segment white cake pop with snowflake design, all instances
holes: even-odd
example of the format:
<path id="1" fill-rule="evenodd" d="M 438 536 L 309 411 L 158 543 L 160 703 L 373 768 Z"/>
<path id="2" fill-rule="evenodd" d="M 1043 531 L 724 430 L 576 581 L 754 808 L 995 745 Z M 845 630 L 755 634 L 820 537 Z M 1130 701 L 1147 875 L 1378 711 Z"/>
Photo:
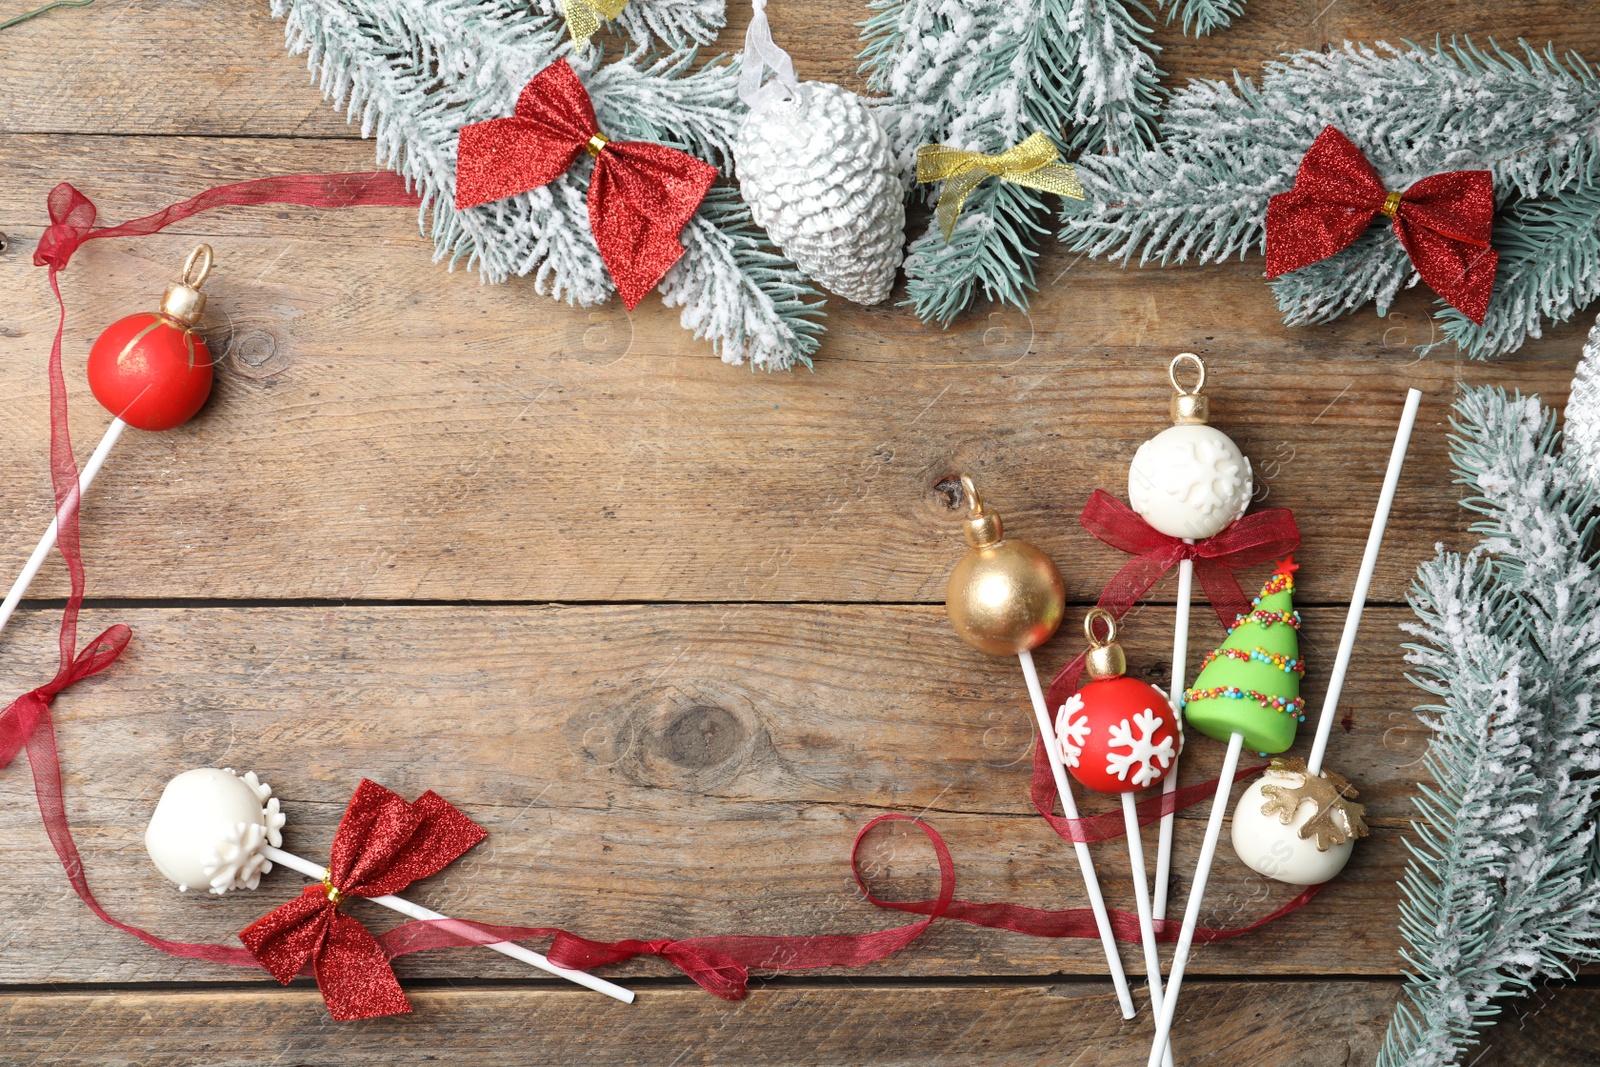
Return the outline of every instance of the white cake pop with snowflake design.
<path id="1" fill-rule="evenodd" d="M 146 831 L 145 845 L 156 867 L 182 891 L 202 886 L 219 895 L 235 889 L 256 889 L 262 875 L 273 868 L 265 853 L 266 846 L 281 847 L 285 818 L 270 788 L 251 771 L 239 777 L 232 769 L 199 768 L 177 775 L 165 788 Z"/>
<path id="2" fill-rule="evenodd" d="M 1175 424 L 1139 446 L 1129 471 L 1129 501 L 1135 511 L 1157 530 L 1169 536 L 1197 540 L 1217 535 L 1244 514 L 1254 491 L 1250 462 L 1228 436 L 1207 424 L 1208 402 L 1201 394 L 1205 379 L 1204 365 L 1193 353 L 1183 353 L 1173 361 L 1168 373 L 1177 392 L 1171 404 Z M 1198 380 L 1192 393 L 1179 386 L 1175 375 L 1179 364 L 1190 360 L 1198 370 Z"/>

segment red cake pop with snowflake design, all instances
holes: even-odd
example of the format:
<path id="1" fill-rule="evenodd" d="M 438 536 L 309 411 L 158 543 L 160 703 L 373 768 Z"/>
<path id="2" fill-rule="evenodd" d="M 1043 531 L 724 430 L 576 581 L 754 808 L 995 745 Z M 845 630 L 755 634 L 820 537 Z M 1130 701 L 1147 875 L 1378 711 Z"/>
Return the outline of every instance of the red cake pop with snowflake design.
<path id="1" fill-rule="evenodd" d="M 1182 729 L 1164 694 L 1158 688 L 1125 674 L 1125 657 L 1116 639 L 1116 622 L 1109 613 L 1096 609 L 1084 622 L 1092 644 L 1085 666 L 1091 680 L 1062 704 L 1056 724 L 1065 763 L 1073 776 L 1086 787 L 1097 792 L 1116 794 L 1139 791 L 1159 782 L 1173 765 L 1182 746 Z M 1103 642 L 1093 632 L 1096 619 L 1106 623 L 1107 635 Z"/>
<path id="2" fill-rule="evenodd" d="M 1096 607 L 1085 616 L 1084 628 L 1091 645 L 1084 659 L 1090 680 L 1067 699 L 1057 713 L 1056 730 L 1063 760 L 1070 774 L 1091 790 L 1121 795 L 1129 856 L 1152 1008 L 1159 1012 L 1163 1004 L 1163 989 L 1135 793 L 1157 783 L 1174 770 L 1183 745 L 1181 721 L 1160 689 L 1126 675 L 1126 660 L 1117 638 L 1117 623 L 1112 613 Z M 1104 623 L 1104 640 L 1096 634 L 1096 622 Z"/>

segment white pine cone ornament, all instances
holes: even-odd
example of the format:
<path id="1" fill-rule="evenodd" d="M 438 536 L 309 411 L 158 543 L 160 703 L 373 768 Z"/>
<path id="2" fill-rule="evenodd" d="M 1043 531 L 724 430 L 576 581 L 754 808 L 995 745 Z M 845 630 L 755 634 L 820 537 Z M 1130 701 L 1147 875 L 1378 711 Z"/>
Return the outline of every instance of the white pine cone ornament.
<path id="1" fill-rule="evenodd" d="M 861 97 L 834 84 L 813 81 L 799 84 L 789 99 L 766 102 L 746 116 L 734 149 L 741 194 L 754 218 L 780 250 L 816 282 L 840 296 L 867 306 L 887 299 L 901 260 L 905 219 L 901 185 L 894 168 L 887 136 Z"/>

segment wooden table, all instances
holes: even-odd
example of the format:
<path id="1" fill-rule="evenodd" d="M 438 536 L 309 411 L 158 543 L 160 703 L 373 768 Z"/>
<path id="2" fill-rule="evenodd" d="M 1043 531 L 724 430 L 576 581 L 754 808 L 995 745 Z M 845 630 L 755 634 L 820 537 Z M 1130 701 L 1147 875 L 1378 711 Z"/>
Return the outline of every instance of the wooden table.
<path id="1" fill-rule="evenodd" d="M 773 375 L 720 365 L 653 297 L 634 314 L 553 305 L 524 280 L 494 289 L 434 264 L 409 210 L 213 212 L 156 237 L 90 246 L 67 273 L 69 379 L 80 456 L 105 422 L 82 382 L 82 353 L 99 327 L 153 301 L 197 238 L 217 248 L 208 330 L 224 368 L 208 410 L 179 431 L 128 436 L 84 511 L 91 598 L 81 632 L 129 622 L 135 641 L 117 667 L 56 704 L 70 813 L 93 887 L 113 914 L 177 940 L 224 940 L 303 885 L 289 873 L 223 899 L 175 894 L 145 859 L 141 832 L 164 781 L 189 766 L 257 769 L 290 812 L 289 848 L 320 859 L 354 784 L 365 775 L 408 795 L 436 788 L 489 829 L 489 841 L 414 892 L 422 903 L 487 921 L 558 924 L 595 937 L 874 931 L 906 918 L 865 904 L 851 882 L 847 851 L 857 826 L 886 810 L 925 815 L 951 843 L 964 897 L 1068 908 L 1085 902 L 1071 854 L 1032 813 L 1026 794 L 1031 723 L 1018 670 L 956 643 L 941 608 L 945 577 L 962 550 L 951 480 L 970 471 L 1013 530 L 1055 555 L 1077 615 L 1123 560 L 1073 521 L 1091 487 L 1120 488 L 1134 447 L 1165 425 L 1167 359 L 1188 348 L 1210 360 L 1215 419 L 1253 458 L 1265 498 L 1298 514 L 1307 697 L 1318 706 L 1405 385 L 1427 393 L 1330 761 L 1359 779 L 1373 829 L 1341 881 L 1277 926 L 1196 952 L 1178 1028 L 1180 1063 L 1370 1064 L 1398 992 L 1397 881 L 1425 738 L 1400 656 L 1406 584 L 1436 542 L 1470 544 L 1446 457 L 1447 410 L 1456 383 L 1501 382 L 1563 404 L 1588 315 L 1492 365 L 1414 349 L 1430 338 L 1429 294 L 1413 290 L 1385 320 L 1366 309 L 1329 327 L 1284 329 L 1255 261 L 1204 268 L 1132 271 L 1047 251 L 1032 313 L 979 307 L 942 333 L 898 308 L 834 308 L 816 371 Z M 547 980 L 481 949 L 430 953 L 398 961 L 415 1015 L 332 1025 L 309 981 L 282 990 L 261 973 L 171 959 L 97 922 L 70 891 L 46 842 L 21 762 L 0 775 L 0 1059 L 59 1064 L 821 1064 L 1142 1064 L 1151 1017 L 1119 1022 L 1097 942 L 1041 940 L 945 921 L 904 952 L 863 969 L 769 976 L 738 1004 L 714 999 L 653 959 L 608 971 L 641 992 L 631 1009 Z M 0 35 L 0 231 L 4 554 L 14 568 L 49 518 L 45 360 L 55 315 L 42 272 L 30 266 L 50 185 L 70 178 L 116 222 L 225 181 L 285 172 L 369 169 L 374 148 L 322 100 L 261 2 L 101 3 L 54 13 Z M 1252 72 L 1279 50 L 1354 39 L 1548 38 L 1600 60 L 1600 25 L 1564 4 L 1254 0 L 1236 28 L 1199 42 L 1159 32 L 1172 77 Z M 1500 1026 L 1481 1064 L 1593 1064 L 1598 990 L 1583 981 L 1521 1005 L 1537 1019 Z M 778 3 L 772 21 L 804 74 L 854 85 L 856 2 Z M 18 693 L 49 676 L 65 578 L 53 561 L 4 641 L 3 689 Z M 879 892 L 904 899 L 931 892 L 932 856 L 913 830 L 879 836 L 867 850 Z M 1245 871 L 1224 847 L 1207 903 L 1210 922 L 1242 923 L 1292 894 Z M 1128 624 L 1130 659 L 1142 677 L 1165 679 L 1172 580 Z M 1183 899 L 1205 808 L 1179 820 L 1175 899 Z M 1124 851 L 1096 848 L 1111 903 L 1132 907 Z M 1222 747 L 1199 739 L 1182 766 L 1187 782 L 1214 775 Z M 1039 653 L 1049 671 L 1078 649 L 1076 624 Z M 1191 642 L 1197 656 L 1221 636 L 1202 606 Z M 725 45 L 739 41 L 749 8 L 736 3 Z"/>

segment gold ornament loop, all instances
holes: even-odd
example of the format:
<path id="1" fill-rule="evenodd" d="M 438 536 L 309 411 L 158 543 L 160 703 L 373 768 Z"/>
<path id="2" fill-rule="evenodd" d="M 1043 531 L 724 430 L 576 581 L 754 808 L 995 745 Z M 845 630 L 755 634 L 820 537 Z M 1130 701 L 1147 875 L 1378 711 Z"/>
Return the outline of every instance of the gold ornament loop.
<path id="1" fill-rule="evenodd" d="M 1198 396 L 1204 388 L 1206 376 L 1206 369 L 1203 361 L 1197 354 L 1186 352 L 1175 356 L 1169 364 L 1169 380 L 1177 394 L 1181 396 Z M 1193 390 L 1186 390 L 1179 382 L 1176 375 L 1179 367 L 1184 362 L 1192 363 L 1197 372 L 1197 380 Z"/>
<path id="2" fill-rule="evenodd" d="M 1057 162 L 1059 154 L 1054 143 L 1042 132 L 1035 132 L 1019 144 L 999 154 L 988 154 L 936 144 L 922 145 L 917 152 L 917 179 L 918 183 L 945 182 L 937 203 L 936 213 L 941 230 L 947 243 L 951 240 L 955 226 L 967 196 L 985 179 L 992 176 L 1011 183 L 1075 199 L 1084 199 L 1085 193 L 1072 166 Z"/>
<path id="3" fill-rule="evenodd" d="M 1124 651 L 1117 641 L 1117 620 L 1112 613 L 1097 606 L 1086 613 L 1084 627 L 1091 646 L 1084 657 L 1084 668 L 1091 681 L 1119 677 L 1126 673 L 1126 659 Z M 1096 621 L 1104 621 L 1107 632 L 1104 640 L 1096 635 L 1095 626 Z"/>
<path id="4" fill-rule="evenodd" d="M 1092 647 L 1097 649 L 1106 647 L 1117 642 L 1117 620 L 1112 613 L 1097 606 L 1086 613 L 1084 621 L 1084 631 Z M 1102 640 L 1095 631 L 1095 623 L 1104 620 L 1107 635 Z"/>
<path id="5" fill-rule="evenodd" d="M 963 474 L 959 478 L 964 498 L 968 503 L 971 515 L 975 517 L 985 514 L 983 502 L 973 481 L 969 475 Z"/>
<path id="6" fill-rule="evenodd" d="M 1203 360 L 1196 354 L 1187 352 L 1178 354 L 1169 364 L 1169 379 L 1175 391 L 1169 403 L 1169 412 L 1175 425 L 1193 425 L 1206 424 L 1209 416 L 1209 398 L 1201 394 L 1206 380 L 1206 370 Z M 1197 379 L 1192 391 L 1187 391 L 1179 382 L 1177 376 L 1179 366 L 1185 362 L 1192 363 L 1197 372 Z"/>
<path id="7" fill-rule="evenodd" d="M 602 20 L 615 19 L 626 6 L 627 0 L 564 0 L 564 11 L 567 27 L 576 48 L 583 48 L 600 29 Z"/>
<path id="8" fill-rule="evenodd" d="M 1004 538 L 1003 524 L 999 515 L 986 510 L 983 501 L 969 475 L 963 474 L 960 479 L 963 493 L 970 507 L 969 516 L 964 522 L 966 540 L 974 548 L 984 548 L 999 544 Z"/>
<path id="9" fill-rule="evenodd" d="M 325 891 L 327 898 L 331 904 L 338 906 L 345 897 L 344 893 L 334 886 L 331 880 L 331 875 L 325 875 L 322 881 L 322 885 Z"/>
<path id="10" fill-rule="evenodd" d="M 590 138 L 586 148 L 591 157 L 598 158 L 605 145 L 609 143 L 609 139 L 602 134 L 597 132 Z"/>
<path id="11" fill-rule="evenodd" d="M 194 249 L 185 260 L 180 277 L 180 284 L 196 290 L 201 288 L 211 272 L 213 261 L 213 252 L 209 244 L 201 244 Z"/>
<path id="12" fill-rule="evenodd" d="M 1394 218 L 1403 198 L 1403 193 L 1396 191 L 1391 191 L 1387 193 L 1383 206 L 1380 209 L 1380 214 L 1389 218 Z"/>

